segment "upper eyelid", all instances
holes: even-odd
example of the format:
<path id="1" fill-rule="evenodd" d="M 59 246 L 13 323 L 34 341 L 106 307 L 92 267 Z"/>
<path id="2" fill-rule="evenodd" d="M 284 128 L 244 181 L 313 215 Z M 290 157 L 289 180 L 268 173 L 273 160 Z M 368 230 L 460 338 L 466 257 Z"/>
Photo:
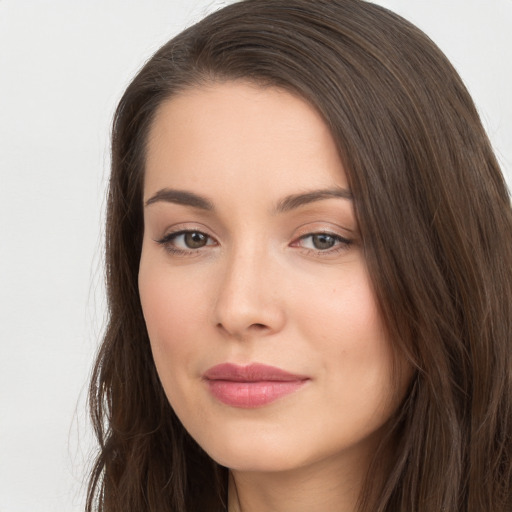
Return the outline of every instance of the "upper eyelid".
<path id="1" fill-rule="evenodd" d="M 176 231 L 172 231 L 168 232 L 161 237 L 156 241 L 160 241 L 170 240 L 176 237 L 184 235 L 188 233 L 200 233 L 208 238 L 217 242 L 216 237 L 200 229 L 177 229 Z"/>
<path id="2" fill-rule="evenodd" d="M 337 225 L 334 227 L 333 225 L 327 226 L 311 227 L 308 222 L 306 225 L 299 227 L 296 231 L 294 235 L 294 240 L 310 236 L 317 234 L 322 234 L 329 235 L 334 237 L 338 237 L 345 240 L 353 240 L 356 235 L 356 231 L 348 228 Z"/>
<path id="3" fill-rule="evenodd" d="M 320 233 L 333 234 L 331 235 L 343 236 L 342 232 L 343 233 L 347 233 L 353 236 L 357 231 L 357 229 L 352 229 L 348 227 L 330 222 L 325 223 L 321 222 L 309 222 L 296 228 L 295 232 L 305 235 Z"/>
<path id="4" fill-rule="evenodd" d="M 216 239 L 216 235 L 212 234 L 212 231 L 205 226 L 193 223 L 180 223 L 167 227 L 164 231 L 163 229 L 164 234 L 160 238 L 171 236 L 175 236 L 180 234 L 192 232 L 198 232 L 208 236 L 208 237 Z"/>
<path id="5" fill-rule="evenodd" d="M 298 240 L 310 237 L 317 235 L 324 235 L 333 237 L 333 238 L 347 241 L 351 239 L 338 233 L 336 233 L 328 231 L 315 231 L 313 232 L 307 233 L 299 236 L 297 239 Z"/>
<path id="6" fill-rule="evenodd" d="M 206 229 L 202 228 L 177 228 L 165 233 L 161 238 L 169 237 L 173 236 L 177 236 L 181 234 L 197 232 L 205 235 L 216 240 L 216 236 L 212 235 Z M 332 229 L 309 229 L 304 231 L 304 233 L 295 235 L 294 238 L 298 239 L 319 234 L 331 235 L 332 237 L 348 238 Z M 347 228 L 344 228 L 345 231 L 352 233 L 353 231 Z"/>
<path id="7" fill-rule="evenodd" d="M 329 236 L 335 239 L 342 244 L 351 244 L 354 240 L 339 234 L 326 231 L 317 231 L 302 235 L 296 238 L 292 243 L 293 244 L 305 239 L 312 237 L 316 235 L 324 235 Z M 325 252 L 327 251 L 322 251 Z"/>

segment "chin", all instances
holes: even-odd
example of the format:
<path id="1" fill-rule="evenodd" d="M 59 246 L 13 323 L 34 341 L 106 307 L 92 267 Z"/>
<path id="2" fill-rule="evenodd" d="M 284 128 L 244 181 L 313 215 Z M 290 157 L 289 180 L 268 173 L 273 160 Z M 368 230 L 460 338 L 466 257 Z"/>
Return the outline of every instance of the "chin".
<path id="1" fill-rule="evenodd" d="M 243 472 L 283 472 L 291 470 L 301 466 L 305 463 L 295 459 L 296 455 L 275 447 L 261 444 L 256 446 L 239 448 L 238 446 L 229 446 L 222 450 L 216 449 L 208 452 L 211 458 L 221 465 L 233 470 Z"/>
<path id="2" fill-rule="evenodd" d="M 316 443 L 304 432 L 297 429 L 291 432 L 276 431 L 271 429 L 257 428 L 240 428 L 230 432 L 225 431 L 216 433 L 207 439 L 197 439 L 202 448 L 215 462 L 232 470 L 243 472 L 285 472 L 305 467 L 331 456 L 331 446 L 327 446 L 322 443 Z M 340 447 L 336 446 L 337 452 Z"/>

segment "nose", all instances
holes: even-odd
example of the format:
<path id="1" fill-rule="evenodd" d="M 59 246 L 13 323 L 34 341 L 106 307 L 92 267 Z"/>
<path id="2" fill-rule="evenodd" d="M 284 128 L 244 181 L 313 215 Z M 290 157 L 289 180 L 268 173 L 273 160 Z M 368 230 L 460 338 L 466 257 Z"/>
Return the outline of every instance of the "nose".
<path id="1" fill-rule="evenodd" d="M 224 268 L 219 278 L 219 289 L 215 305 L 214 320 L 217 328 L 225 335 L 241 340 L 261 336 L 265 336 L 277 333 L 284 327 L 285 317 L 283 295 L 280 291 L 278 284 L 280 271 L 269 252 L 244 250 L 236 252 L 226 260 Z"/>

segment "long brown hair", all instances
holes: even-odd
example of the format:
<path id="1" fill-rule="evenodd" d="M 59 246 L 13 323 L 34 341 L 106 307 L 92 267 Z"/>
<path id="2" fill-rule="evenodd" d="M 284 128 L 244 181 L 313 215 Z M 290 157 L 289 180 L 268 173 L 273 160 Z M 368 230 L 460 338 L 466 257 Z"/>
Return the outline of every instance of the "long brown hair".
<path id="1" fill-rule="evenodd" d="M 115 114 L 112 145 L 112 171 L 108 195 L 106 239 L 106 270 L 109 322 L 94 370 L 90 393 L 90 405 L 100 450 L 90 477 L 87 511 L 116 512 L 187 512 L 225 510 L 227 470 L 210 459 L 184 430 L 165 397 L 155 369 L 138 295 L 137 280 L 143 233 L 142 191 L 146 138 L 157 108 L 164 100 L 185 89 L 205 82 L 242 79 L 266 86 L 279 86 L 300 95 L 320 111 L 336 142 L 350 182 L 370 276 L 396 354 L 407 358 L 416 371 L 406 397 L 388 426 L 388 434 L 370 469 L 358 506 L 363 512 L 504 512 L 512 510 L 512 343 L 512 219 L 508 191 L 472 100 L 456 72 L 438 48 L 417 28 L 386 9 L 358 0 L 244 0 L 216 12 L 167 43 L 146 64 L 127 89 Z M 387 453 L 386 473 L 382 476 L 383 454 Z"/>

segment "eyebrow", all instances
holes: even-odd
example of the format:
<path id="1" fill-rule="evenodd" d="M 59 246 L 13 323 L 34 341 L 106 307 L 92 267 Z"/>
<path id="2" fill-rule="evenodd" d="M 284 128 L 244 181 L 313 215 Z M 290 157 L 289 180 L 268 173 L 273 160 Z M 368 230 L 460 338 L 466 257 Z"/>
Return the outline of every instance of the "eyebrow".
<path id="1" fill-rule="evenodd" d="M 283 213 L 317 201 L 333 198 L 340 198 L 350 200 L 352 200 L 352 194 L 349 189 L 337 188 L 330 188 L 328 189 L 324 189 L 290 195 L 279 201 L 275 209 L 275 213 Z"/>
<path id="2" fill-rule="evenodd" d="M 148 206 L 157 202 L 166 202 L 188 206 L 208 211 L 214 210 L 213 203 L 204 197 L 191 192 L 180 190 L 164 188 L 159 191 L 146 201 L 145 206 Z"/>
<path id="3" fill-rule="evenodd" d="M 349 190 L 341 188 L 332 188 L 328 189 L 323 189 L 289 195 L 278 202 L 274 209 L 274 213 L 284 213 L 308 204 L 326 199 L 337 198 L 352 200 L 352 195 Z M 214 211 L 214 204 L 207 198 L 188 191 L 165 188 L 160 190 L 145 202 L 145 206 L 160 202 L 166 202 L 193 207 L 207 211 Z"/>

